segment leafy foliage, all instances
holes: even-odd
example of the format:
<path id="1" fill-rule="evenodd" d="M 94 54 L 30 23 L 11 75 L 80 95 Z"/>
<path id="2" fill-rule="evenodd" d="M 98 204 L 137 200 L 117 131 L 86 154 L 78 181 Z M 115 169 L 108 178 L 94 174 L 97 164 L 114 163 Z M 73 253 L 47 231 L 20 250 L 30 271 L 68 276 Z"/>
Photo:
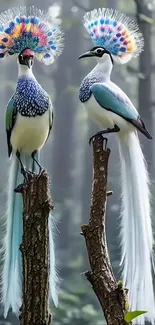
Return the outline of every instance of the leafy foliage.
<path id="1" fill-rule="evenodd" d="M 104 322 L 103 315 L 101 311 L 93 305 L 94 304 L 89 303 L 89 295 L 87 292 L 85 287 L 79 287 L 78 283 L 76 284 L 77 288 L 77 293 L 75 294 L 71 292 L 62 291 L 60 297 L 59 309 L 55 311 L 54 322 L 55 325 L 72 325 L 74 322 L 74 325 L 79 325 L 83 324 L 88 325 L 106 325 L 106 322 Z"/>
<path id="2" fill-rule="evenodd" d="M 75 242 L 69 248 L 66 256 L 66 252 L 62 250 L 61 261 L 63 261 L 63 275 L 60 271 L 60 274 L 63 278 L 61 285 L 62 292 L 61 290 L 59 297 L 59 308 L 53 310 L 52 306 L 53 318 L 54 318 L 53 323 L 56 325 L 94 325 L 106 325 L 103 313 L 98 301 L 92 288 L 85 276 L 82 272 L 86 270 L 88 266 L 86 261 L 84 259 L 84 252 L 85 246 L 82 240 L 80 235 L 78 233 L 77 239 L 74 238 Z M 67 260 L 67 255 L 69 255 L 71 259 L 66 263 L 65 260 Z"/>

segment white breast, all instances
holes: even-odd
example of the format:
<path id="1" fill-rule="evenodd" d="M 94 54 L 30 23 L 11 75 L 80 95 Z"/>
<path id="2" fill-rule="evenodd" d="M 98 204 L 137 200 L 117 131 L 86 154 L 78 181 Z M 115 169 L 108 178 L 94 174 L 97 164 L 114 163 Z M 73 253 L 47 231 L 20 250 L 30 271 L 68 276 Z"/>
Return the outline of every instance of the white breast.
<path id="1" fill-rule="evenodd" d="M 36 150 L 41 148 L 44 144 L 48 136 L 49 130 L 49 110 L 42 115 L 43 116 L 29 117 L 25 117 L 18 113 L 17 119 L 11 135 L 11 143 L 14 151 L 18 151 L 16 150 L 22 151 L 26 153 L 31 153 Z"/>
<path id="2" fill-rule="evenodd" d="M 134 126 L 118 115 L 114 113 L 103 108 L 98 104 L 93 95 L 92 95 L 88 101 L 84 103 L 84 107 L 87 113 L 88 117 L 102 127 L 102 129 L 113 128 L 115 124 L 116 125 L 120 128 L 120 132 L 118 133 L 123 133 L 134 129 Z"/>

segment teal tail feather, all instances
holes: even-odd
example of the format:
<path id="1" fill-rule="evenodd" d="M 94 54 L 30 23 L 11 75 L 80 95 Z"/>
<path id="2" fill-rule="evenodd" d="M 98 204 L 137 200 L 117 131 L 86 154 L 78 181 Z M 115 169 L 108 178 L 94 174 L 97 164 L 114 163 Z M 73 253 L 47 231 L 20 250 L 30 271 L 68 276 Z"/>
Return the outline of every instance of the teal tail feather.
<path id="1" fill-rule="evenodd" d="M 1 277 L 1 290 L 2 304 L 4 309 L 3 312 L 5 319 L 9 309 L 11 306 L 13 311 L 17 311 L 19 306 L 21 306 L 21 257 L 19 249 L 22 239 L 22 196 L 19 194 L 14 192 L 14 190 L 17 186 L 23 182 L 23 177 L 20 172 L 20 168 L 18 160 L 15 154 L 13 154 L 9 173 L 8 196 L 8 204 L 6 217 L 5 224 L 5 236 L 2 249 L 3 256 L 4 260 L 3 269 Z"/>
<path id="2" fill-rule="evenodd" d="M 13 154 L 9 173 L 8 196 L 8 204 L 6 216 L 4 216 L 2 221 L 4 225 L 4 232 L 5 232 L 3 244 L 1 250 L 1 254 L 3 258 L 3 269 L 1 275 L 1 301 L 3 308 L 3 314 L 6 319 L 10 307 L 17 316 L 22 303 L 22 266 L 21 253 L 19 249 L 20 245 L 22 241 L 23 223 L 22 212 L 23 214 L 23 208 L 22 195 L 19 193 L 15 193 L 14 190 L 19 184 L 23 183 L 23 176 L 21 173 L 21 168 L 18 160 L 15 154 Z M 55 268 L 55 256 L 54 249 L 53 232 L 52 217 L 50 214 L 49 221 L 49 232 L 50 254 L 50 293 L 56 306 L 58 304 L 57 291 L 57 276 Z M 38 166 L 32 162 L 32 159 L 30 155 L 25 155 L 21 154 L 21 159 L 25 167 L 29 170 L 38 173 Z M 37 152 L 35 157 L 39 162 L 39 152 Z"/>

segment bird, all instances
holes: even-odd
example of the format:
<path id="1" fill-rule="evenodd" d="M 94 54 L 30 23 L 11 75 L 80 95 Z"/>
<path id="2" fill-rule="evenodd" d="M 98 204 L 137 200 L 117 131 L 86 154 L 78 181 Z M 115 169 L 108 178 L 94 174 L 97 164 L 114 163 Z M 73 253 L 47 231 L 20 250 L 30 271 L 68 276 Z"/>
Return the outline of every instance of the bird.
<path id="1" fill-rule="evenodd" d="M 122 194 L 120 228 L 121 256 L 121 261 L 123 285 L 129 289 L 128 295 L 130 311 L 146 311 L 147 313 L 136 318 L 136 324 L 142 325 L 145 321 L 149 321 L 154 325 L 155 317 L 155 304 L 153 282 L 154 273 L 153 254 L 153 235 L 152 231 L 151 218 L 149 178 L 147 170 L 147 165 L 141 147 L 138 135 L 138 130 L 149 139 L 153 139 L 152 138 L 137 110 L 127 95 L 115 83 L 111 81 L 111 74 L 114 64 L 124 64 L 140 54 L 143 49 L 144 41 L 143 36 L 139 30 L 138 25 L 125 15 L 116 10 L 104 8 L 99 8 L 86 13 L 83 18 L 83 23 L 93 42 L 93 47 L 88 51 L 80 55 L 78 59 L 91 58 L 95 58 L 97 62 L 93 69 L 83 80 L 79 89 L 79 98 L 89 118 L 102 128 L 97 134 L 116 133 L 118 141 L 121 170 L 121 180 Z"/>
<path id="2" fill-rule="evenodd" d="M 15 91 L 8 103 L 6 113 L 6 130 L 8 151 L 8 155 L 11 159 L 11 164 L 9 172 L 8 195 L 6 218 L 2 218 L 5 224 L 5 230 L 4 239 L 1 251 L 3 258 L 3 266 L 1 276 L 1 301 L 3 308 L 3 314 L 6 319 L 9 309 L 17 315 L 22 304 L 22 276 L 21 253 L 19 249 L 22 239 L 23 228 L 22 213 L 23 208 L 22 197 L 14 191 L 23 182 L 24 178 L 31 173 L 39 173 L 43 170 L 39 161 L 40 151 L 46 142 L 50 134 L 53 123 L 53 106 L 49 95 L 38 82 L 35 77 L 32 70 L 35 58 L 47 65 L 53 63 L 56 57 L 61 54 L 63 47 L 63 33 L 58 25 L 54 25 L 50 14 L 32 6 L 33 7 L 22 7 L 10 9 L 4 13 L 0 15 L 0 58 L 2 59 L 13 55 L 17 57 L 18 73 L 18 78 Z M 49 216 L 49 244 L 50 250 L 49 254 L 50 266 L 49 284 L 50 290 L 50 294 L 56 306 L 58 305 L 58 280 L 55 262 L 55 256 L 53 232 L 53 219 L 51 213 Z"/>

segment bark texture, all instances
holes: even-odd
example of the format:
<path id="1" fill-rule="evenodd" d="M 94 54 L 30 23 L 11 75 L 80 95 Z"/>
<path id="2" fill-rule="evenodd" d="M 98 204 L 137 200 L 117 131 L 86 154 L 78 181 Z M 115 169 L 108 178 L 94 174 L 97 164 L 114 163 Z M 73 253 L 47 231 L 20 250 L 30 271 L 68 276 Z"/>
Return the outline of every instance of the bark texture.
<path id="1" fill-rule="evenodd" d="M 93 178 L 92 193 L 90 217 L 88 225 L 81 225 L 82 232 L 85 238 L 91 269 L 91 271 L 87 271 L 85 274 L 87 278 L 90 282 L 95 293 L 100 303 L 108 325 L 123 325 L 127 324 L 124 319 L 124 317 L 126 310 L 125 306 L 127 301 L 126 292 L 122 287 L 118 285 L 114 276 L 108 254 L 106 238 L 105 224 L 106 210 L 107 196 L 112 193 L 107 192 L 107 176 L 108 162 L 110 151 L 108 148 L 103 149 L 104 141 L 107 143 L 107 139 L 103 140 L 102 136 L 97 136 L 93 142 Z"/>
<path id="2" fill-rule="evenodd" d="M 40 176 L 36 175 L 29 175 L 29 181 L 24 181 L 24 183 L 18 190 L 22 192 L 23 198 L 23 240 L 20 249 L 21 249 L 23 266 L 23 301 L 21 309 L 20 322 L 21 325 L 49 325 L 51 322 L 51 316 L 49 313 L 48 299 L 49 287 L 49 245 L 48 220 L 50 211 L 53 207 L 51 202 L 49 186 L 49 178 L 47 172 L 43 171 Z"/>

